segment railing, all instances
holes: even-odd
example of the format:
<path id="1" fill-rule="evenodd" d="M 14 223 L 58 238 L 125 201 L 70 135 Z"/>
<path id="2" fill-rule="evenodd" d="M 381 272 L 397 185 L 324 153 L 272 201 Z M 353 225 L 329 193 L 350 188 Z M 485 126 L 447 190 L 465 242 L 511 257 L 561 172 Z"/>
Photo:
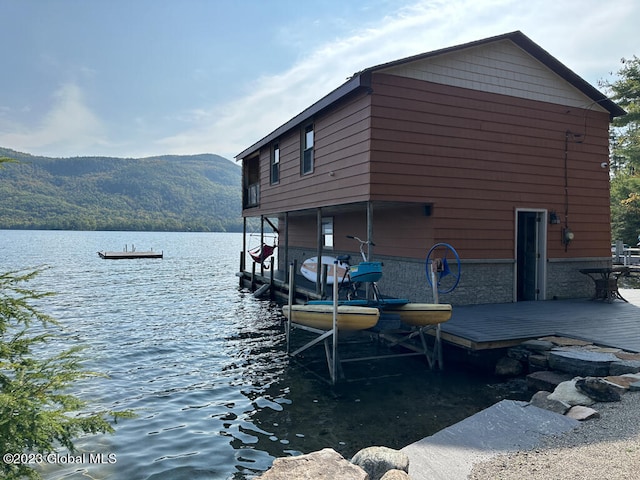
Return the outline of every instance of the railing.
<path id="1" fill-rule="evenodd" d="M 628 266 L 640 263 L 640 258 L 637 257 L 640 255 L 640 248 L 625 248 L 623 251 L 623 265 Z"/>

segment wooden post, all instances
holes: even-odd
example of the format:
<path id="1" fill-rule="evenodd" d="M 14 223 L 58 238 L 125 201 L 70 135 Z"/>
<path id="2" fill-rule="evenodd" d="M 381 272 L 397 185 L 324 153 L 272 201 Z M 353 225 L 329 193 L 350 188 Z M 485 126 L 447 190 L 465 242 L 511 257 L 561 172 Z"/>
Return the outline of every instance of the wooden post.
<path id="1" fill-rule="evenodd" d="M 272 301 L 275 298 L 274 279 L 274 272 L 275 266 L 272 262 L 270 270 L 270 279 L 269 296 Z"/>
<path id="2" fill-rule="evenodd" d="M 264 277 L 264 253 L 263 249 L 264 245 L 264 217 L 262 214 L 260 217 L 260 250 L 261 260 L 262 260 L 260 264 L 260 275 Z"/>
<path id="3" fill-rule="evenodd" d="M 293 314 L 292 308 L 294 301 L 294 294 L 291 292 L 294 292 L 294 279 L 295 265 L 293 262 L 289 267 L 289 292 L 288 296 L 289 316 L 287 320 L 286 329 L 286 350 L 288 355 L 290 351 L 290 341 L 291 321 Z"/>
<path id="4" fill-rule="evenodd" d="M 289 293 L 289 294 L 293 299 L 295 304 L 296 292 L 295 272 L 297 271 L 297 260 L 294 259 L 292 263 L 291 263 L 293 267 L 290 273 L 291 273 L 290 284 L 292 287 Z"/>
<path id="5" fill-rule="evenodd" d="M 441 346 L 441 325 L 439 322 L 436 326 L 436 333 L 434 343 L 433 359 L 430 363 L 431 368 L 433 368 L 433 364 L 437 363 L 440 370 L 443 370 L 443 362 Z M 438 280 L 437 276 L 438 262 L 434 259 L 431 264 L 431 273 L 430 271 L 434 303 L 439 304 Z"/>
<path id="6" fill-rule="evenodd" d="M 317 213 L 317 259 L 318 265 L 316 277 L 316 293 L 320 294 L 321 284 L 321 270 L 320 266 L 322 262 L 323 245 L 322 244 L 322 210 L 319 206 L 316 211 Z"/>
<path id="7" fill-rule="evenodd" d="M 334 280 L 333 287 L 333 346 L 331 372 L 331 379 L 333 384 L 335 384 L 337 380 L 338 372 L 338 356 L 337 352 L 338 344 L 338 282 Z M 337 260 L 334 263 L 334 272 L 337 271 Z"/>
<path id="8" fill-rule="evenodd" d="M 246 232 L 247 222 L 246 217 L 243 217 L 243 235 L 242 250 L 242 254 L 240 264 L 240 272 L 244 272 L 246 268 L 246 262 L 245 253 L 247 249 L 246 240 Z"/>
<path id="9" fill-rule="evenodd" d="M 373 205 L 371 201 L 368 201 L 366 205 L 367 236 L 367 240 L 370 242 L 367 245 L 367 261 L 372 261 L 372 247 L 371 243 L 373 242 Z M 365 293 L 367 300 L 371 300 L 372 296 L 372 289 L 370 283 L 366 283 L 365 289 Z"/>
<path id="10" fill-rule="evenodd" d="M 329 265 L 325 264 L 322 264 L 322 268 L 321 287 L 321 298 L 325 298 L 326 294 L 326 290 Z M 334 278 L 335 276 L 335 268 L 334 270 Z M 335 277 L 334 279 L 334 283 L 336 281 Z"/>
<path id="11" fill-rule="evenodd" d="M 289 216 L 288 212 L 285 212 L 284 223 L 284 228 L 285 232 L 284 237 L 284 252 L 283 269 L 284 267 L 286 272 L 285 275 L 285 282 L 289 281 L 288 274 L 289 276 L 289 269 L 287 268 L 289 264 L 289 250 L 288 252 L 289 244 Z"/>
<path id="12" fill-rule="evenodd" d="M 252 269 L 251 274 L 250 289 L 253 291 L 255 288 L 255 284 L 256 266 L 255 268 L 256 262 L 252 262 Z"/>

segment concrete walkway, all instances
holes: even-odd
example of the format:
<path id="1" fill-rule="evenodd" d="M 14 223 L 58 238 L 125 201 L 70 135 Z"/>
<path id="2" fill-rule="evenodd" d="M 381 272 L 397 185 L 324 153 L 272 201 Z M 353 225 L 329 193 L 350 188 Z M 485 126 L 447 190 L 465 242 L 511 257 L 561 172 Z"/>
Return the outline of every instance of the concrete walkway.
<path id="1" fill-rule="evenodd" d="M 474 464 L 504 453 L 535 448 L 544 436 L 566 432 L 578 426 L 579 422 L 568 417 L 533 406 L 525 402 L 504 400 L 470 417 L 431 436 L 401 449 L 410 459 L 409 474 L 413 480 L 465 480 L 471 472 Z"/>

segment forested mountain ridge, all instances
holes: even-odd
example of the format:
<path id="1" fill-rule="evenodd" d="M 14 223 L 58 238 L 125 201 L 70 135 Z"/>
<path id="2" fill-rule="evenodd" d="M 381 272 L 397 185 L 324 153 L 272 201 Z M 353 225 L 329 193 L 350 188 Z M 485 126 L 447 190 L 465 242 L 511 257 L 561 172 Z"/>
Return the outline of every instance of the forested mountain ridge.
<path id="1" fill-rule="evenodd" d="M 191 155 L 168 155 L 138 159 L 107 157 L 52 158 L 35 156 L 0 147 L 0 156 L 16 161 L 0 163 L 0 229 L 126 230 L 173 231 L 241 231 L 241 170 L 239 166 L 220 156 L 211 154 Z"/>

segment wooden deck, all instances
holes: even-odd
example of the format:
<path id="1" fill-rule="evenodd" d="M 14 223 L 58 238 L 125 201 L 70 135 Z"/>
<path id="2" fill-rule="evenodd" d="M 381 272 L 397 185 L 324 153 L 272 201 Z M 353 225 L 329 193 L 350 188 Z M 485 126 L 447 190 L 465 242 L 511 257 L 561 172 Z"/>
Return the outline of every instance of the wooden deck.
<path id="1" fill-rule="evenodd" d="M 506 347 L 518 344 L 527 339 L 556 335 L 589 341 L 599 345 L 619 348 L 634 352 L 640 352 L 640 289 L 620 289 L 621 294 L 629 303 L 618 300 L 610 303 L 585 299 L 510 303 L 506 304 L 494 304 L 454 307 L 451 320 L 442 324 L 442 339 L 447 342 L 475 350 Z"/>
<path id="2" fill-rule="evenodd" d="M 640 289 L 621 289 L 620 293 L 629 303 L 617 299 L 612 303 L 584 299 L 539 301 L 461 306 L 454 306 L 452 318 L 447 322 L 441 324 L 441 337 L 444 342 L 472 350 L 485 350 L 510 347 L 529 339 L 551 336 L 560 336 L 583 340 L 599 345 L 617 348 L 640 353 Z M 315 285 L 302 277 L 296 274 L 296 288 L 298 295 L 298 302 L 318 298 L 314 293 Z M 277 297 L 284 299 L 288 293 L 287 285 L 281 280 L 283 272 L 275 271 L 273 280 Z M 270 282 L 270 278 L 257 275 L 255 280 L 258 286 Z M 244 277 L 245 285 L 249 285 L 250 274 L 246 271 Z M 446 303 L 446 294 L 441 299 L 441 303 Z"/>

